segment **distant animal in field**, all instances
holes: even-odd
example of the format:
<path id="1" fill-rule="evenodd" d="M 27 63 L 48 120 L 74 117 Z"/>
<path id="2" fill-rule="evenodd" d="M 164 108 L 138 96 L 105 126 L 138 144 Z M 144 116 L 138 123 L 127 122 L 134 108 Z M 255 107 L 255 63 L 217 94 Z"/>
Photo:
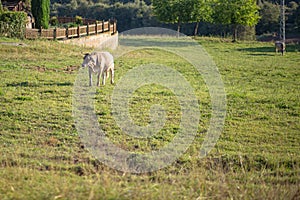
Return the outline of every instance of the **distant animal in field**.
<path id="1" fill-rule="evenodd" d="M 279 50 L 279 53 L 280 51 L 283 56 L 284 54 L 284 53 L 286 46 L 284 42 L 280 41 L 276 41 L 275 44 L 275 50 L 277 54 Z"/>
<path id="2" fill-rule="evenodd" d="M 96 73 L 97 75 L 97 86 L 100 86 L 100 75 L 102 79 L 102 85 L 105 85 L 105 81 L 109 76 L 109 72 L 111 75 L 111 84 L 114 84 L 114 59 L 112 55 L 108 52 L 94 52 L 90 54 L 85 54 L 84 58 L 83 59 L 82 67 L 88 67 L 89 71 L 89 86 L 92 86 L 92 73 Z"/>

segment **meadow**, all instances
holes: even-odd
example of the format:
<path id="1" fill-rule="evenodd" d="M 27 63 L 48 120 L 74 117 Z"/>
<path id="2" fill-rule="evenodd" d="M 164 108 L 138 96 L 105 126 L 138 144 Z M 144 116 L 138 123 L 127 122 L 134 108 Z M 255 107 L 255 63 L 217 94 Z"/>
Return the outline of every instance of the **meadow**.
<path id="1" fill-rule="evenodd" d="M 0 199 L 300 199 L 300 86 L 300 46 L 296 44 L 288 44 L 286 55 L 275 54 L 273 43 L 263 42 L 242 42 L 232 43 L 221 38 L 195 38 L 212 57 L 218 68 L 223 81 L 227 97 L 227 104 L 225 124 L 217 144 L 205 158 L 198 158 L 200 148 L 208 129 L 211 112 L 210 94 L 201 75 L 185 60 L 172 53 L 153 48 L 130 52 L 116 59 L 115 84 L 129 71 L 137 66 L 153 63 L 157 63 L 171 67 L 181 73 L 190 83 L 200 104 L 200 119 L 195 140 L 184 154 L 168 167 L 152 172 L 140 174 L 125 173 L 108 167 L 92 156 L 79 137 L 72 113 L 72 102 L 74 85 L 84 53 L 94 49 L 62 44 L 56 41 L 32 41 L 0 38 L 0 42 L 14 42 L 24 44 L 15 46 L 0 43 Z M 149 110 L 152 104 L 162 104 L 166 111 L 166 123 L 160 131 L 152 137 L 147 139 L 133 138 L 123 133 L 114 120 L 111 109 L 111 96 L 115 85 L 108 85 L 98 88 L 95 95 L 95 111 L 100 125 L 113 143 L 125 149 L 141 153 L 159 149 L 172 140 L 178 131 L 180 118 L 180 107 L 174 94 L 166 88 L 156 84 L 146 85 L 135 91 L 130 101 L 130 114 L 136 124 L 145 126 L 150 122 Z"/>

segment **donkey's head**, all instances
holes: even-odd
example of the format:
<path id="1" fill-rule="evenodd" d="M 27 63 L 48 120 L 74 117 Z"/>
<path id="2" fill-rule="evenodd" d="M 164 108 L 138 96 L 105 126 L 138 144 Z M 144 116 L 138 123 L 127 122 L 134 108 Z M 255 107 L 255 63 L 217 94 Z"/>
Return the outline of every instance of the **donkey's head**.
<path id="1" fill-rule="evenodd" d="M 89 67 L 94 68 L 95 64 L 96 66 L 96 61 L 93 57 L 92 54 L 87 54 L 89 53 L 85 54 L 84 58 L 83 59 L 82 67 L 84 68 L 85 67 Z"/>

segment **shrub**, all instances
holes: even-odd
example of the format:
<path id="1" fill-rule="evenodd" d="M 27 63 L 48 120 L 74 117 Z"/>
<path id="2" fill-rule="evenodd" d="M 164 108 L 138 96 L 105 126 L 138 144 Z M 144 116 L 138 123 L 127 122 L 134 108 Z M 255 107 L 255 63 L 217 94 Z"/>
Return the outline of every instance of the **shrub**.
<path id="1" fill-rule="evenodd" d="M 57 26 L 59 22 L 58 21 L 57 17 L 55 16 L 54 16 L 50 18 L 50 22 L 51 26 Z"/>
<path id="2" fill-rule="evenodd" d="M 0 13 L 0 36 L 12 37 L 23 38 L 25 37 L 25 33 L 27 18 L 27 14 L 24 12 L 19 12 L 5 11 L 2 13 Z"/>
<path id="3" fill-rule="evenodd" d="M 75 23 L 71 22 L 70 23 L 66 23 L 61 26 L 64 28 L 70 28 L 79 26 Z"/>
<path id="4" fill-rule="evenodd" d="M 256 38 L 256 36 L 255 27 L 243 26 L 239 26 L 238 29 L 238 36 L 240 40 L 255 40 Z"/>
<path id="5" fill-rule="evenodd" d="M 80 16 L 76 16 L 75 19 L 75 23 L 78 25 L 82 25 L 83 23 L 83 18 Z"/>

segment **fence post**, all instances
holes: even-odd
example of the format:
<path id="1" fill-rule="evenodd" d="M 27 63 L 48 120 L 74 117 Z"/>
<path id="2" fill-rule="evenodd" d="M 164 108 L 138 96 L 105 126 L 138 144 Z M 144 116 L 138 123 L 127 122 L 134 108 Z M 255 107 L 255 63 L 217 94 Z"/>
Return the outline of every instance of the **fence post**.
<path id="1" fill-rule="evenodd" d="M 66 37 L 68 40 L 69 34 L 68 27 L 66 27 Z"/>
<path id="2" fill-rule="evenodd" d="M 53 39 L 55 40 L 57 36 L 57 28 L 56 26 L 53 30 Z"/>
<path id="3" fill-rule="evenodd" d="M 77 34 L 79 38 L 80 36 L 80 25 L 78 25 L 77 28 Z"/>
<path id="4" fill-rule="evenodd" d="M 97 30 L 98 32 L 97 27 L 97 20 L 95 23 L 95 33 L 97 36 Z"/>
<path id="5" fill-rule="evenodd" d="M 104 32 L 105 25 L 104 27 L 104 25 L 105 21 L 103 19 L 102 24 L 102 32 Z"/>
<path id="6" fill-rule="evenodd" d="M 43 36 L 42 35 L 42 25 L 39 30 L 39 37 Z"/>
<path id="7" fill-rule="evenodd" d="M 87 37 L 89 34 L 89 23 L 87 23 L 87 29 L 86 27 Z"/>
<path id="8" fill-rule="evenodd" d="M 110 18 L 108 21 L 108 31 L 111 36 L 111 27 L 110 29 L 111 25 Z"/>

